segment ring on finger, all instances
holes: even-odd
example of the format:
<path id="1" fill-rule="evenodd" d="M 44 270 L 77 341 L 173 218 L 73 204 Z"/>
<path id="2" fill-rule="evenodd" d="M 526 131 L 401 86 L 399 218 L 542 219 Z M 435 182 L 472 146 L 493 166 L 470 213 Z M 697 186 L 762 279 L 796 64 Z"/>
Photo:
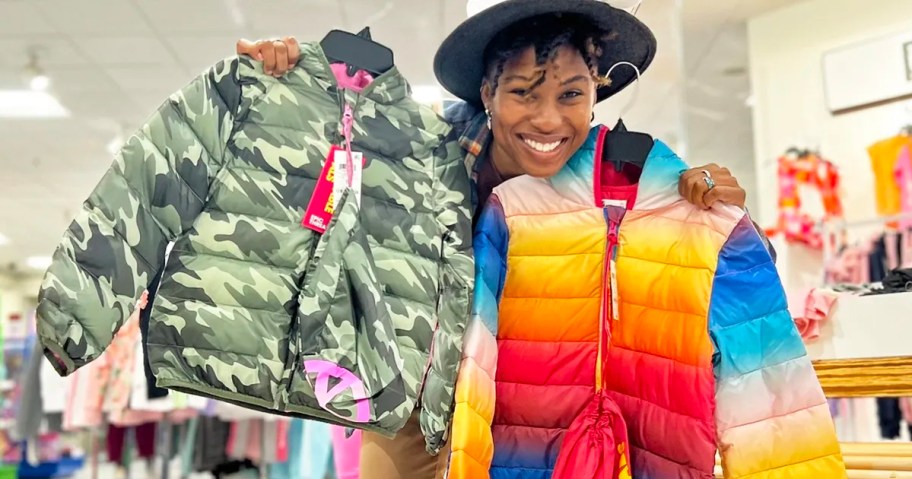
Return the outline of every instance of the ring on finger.
<path id="1" fill-rule="evenodd" d="M 705 183 L 707 186 L 708 190 L 711 190 L 716 186 L 714 180 L 709 176 L 705 176 L 703 179 Z"/>
<path id="2" fill-rule="evenodd" d="M 711 173 L 707 170 L 703 169 L 705 170 L 701 170 L 704 176 L 703 180 L 706 185 L 707 185 L 708 190 L 712 190 L 715 186 L 715 182 L 712 177 Z"/>

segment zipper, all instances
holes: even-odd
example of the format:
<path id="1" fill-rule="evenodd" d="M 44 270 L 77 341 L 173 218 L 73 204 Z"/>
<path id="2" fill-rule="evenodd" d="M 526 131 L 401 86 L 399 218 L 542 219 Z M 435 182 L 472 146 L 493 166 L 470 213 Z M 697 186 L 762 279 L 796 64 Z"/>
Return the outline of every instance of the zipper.
<path id="1" fill-rule="evenodd" d="M 599 322 L 599 338 L 598 359 L 596 379 L 596 390 L 600 391 L 604 387 L 605 362 L 611 338 L 612 322 L 619 320 L 617 296 L 617 286 L 615 262 L 618 246 L 618 231 L 621 219 L 613 219 L 610 209 L 619 207 L 610 200 L 602 200 L 602 209 L 607 228 L 606 235 L 606 246 L 604 252 Z"/>
<path id="2" fill-rule="evenodd" d="M 351 146 L 353 139 L 353 134 L 352 134 L 354 118 L 353 119 L 354 109 L 348 102 L 343 99 L 344 104 L 342 117 L 341 121 L 342 125 L 342 130 L 345 145 L 346 157 L 347 186 L 351 188 L 352 184 L 353 159 Z M 355 103 L 357 105 L 357 99 Z"/>

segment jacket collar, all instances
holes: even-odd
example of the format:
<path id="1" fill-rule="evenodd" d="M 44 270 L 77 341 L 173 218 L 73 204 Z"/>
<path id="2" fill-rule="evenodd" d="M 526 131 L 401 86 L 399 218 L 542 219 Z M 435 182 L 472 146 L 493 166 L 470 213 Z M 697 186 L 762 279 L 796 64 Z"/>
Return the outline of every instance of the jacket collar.
<path id="1" fill-rule="evenodd" d="M 562 169 L 553 177 L 547 180 L 555 190 L 563 196 L 576 202 L 591 206 L 601 206 L 596 193 L 602 165 L 601 161 L 604 139 L 609 129 L 602 124 L 592 128 L 585 142 Z M 669 147 L 659 140 L 655 141 L 644 166 L 638 185 L 635 201 L 631 209 L 636 210 L 651 210 L 668 206 L 682 199 L 678 191 L 678 184 L 681 174 L 688 168 L 685 162 L 674 153 Z"/>
<path id="2" fill-rule="evenodd" d="M 382 104 L 394 104 L 410 96 L 410 87 L 404 76 L 394 67 L 376 78 L 362 91 L 361 96 Z M 301 53 L 300 59 L 297 65 L 309 74 L 324 90 L 336 92 L 338 88 L 336 79 L 332 72 L 327 58 L 318 42 L 300 43 Z"/>

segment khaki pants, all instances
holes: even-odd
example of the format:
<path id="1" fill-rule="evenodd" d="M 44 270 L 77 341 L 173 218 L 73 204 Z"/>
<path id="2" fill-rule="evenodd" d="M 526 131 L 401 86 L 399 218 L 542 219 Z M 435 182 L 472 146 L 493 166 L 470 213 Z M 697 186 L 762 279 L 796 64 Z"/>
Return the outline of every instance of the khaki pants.
<path id="1" fill-rule="evenodd" d="M 449 445 L 445 446 L 436 457 L 426 453 L 424 437 L 420 430 L 417 413 L 415 413 L 393 440 L 368 432 L 363 432 L 360 465 L 360 479 L 444 479 L 445 470 L 449 452 Z"/>

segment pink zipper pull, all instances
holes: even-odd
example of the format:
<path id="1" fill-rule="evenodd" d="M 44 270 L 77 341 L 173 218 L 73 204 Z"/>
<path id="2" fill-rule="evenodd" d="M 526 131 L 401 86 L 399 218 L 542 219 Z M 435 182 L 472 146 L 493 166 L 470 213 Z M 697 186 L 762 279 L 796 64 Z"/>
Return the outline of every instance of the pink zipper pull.
<path id="1" fill-rule="evenodd" d="M 344 107 L 342 119 L 343 136 L 345 141 L 347 178 L 347 186 L 351 187 L 352 183 L 353 159 L 351 146 L 353 135 L 352 133 L 354 120 L 352 107 L 347 102 Z"/>
<path id="2" fill-rule="evenodd" d="M 346 103 L 344 109 L 342 119 L 343 134 L 346 144 L 349 146 L 352 140 L 353 118 L 353 111 L 351 106 Z"/>

